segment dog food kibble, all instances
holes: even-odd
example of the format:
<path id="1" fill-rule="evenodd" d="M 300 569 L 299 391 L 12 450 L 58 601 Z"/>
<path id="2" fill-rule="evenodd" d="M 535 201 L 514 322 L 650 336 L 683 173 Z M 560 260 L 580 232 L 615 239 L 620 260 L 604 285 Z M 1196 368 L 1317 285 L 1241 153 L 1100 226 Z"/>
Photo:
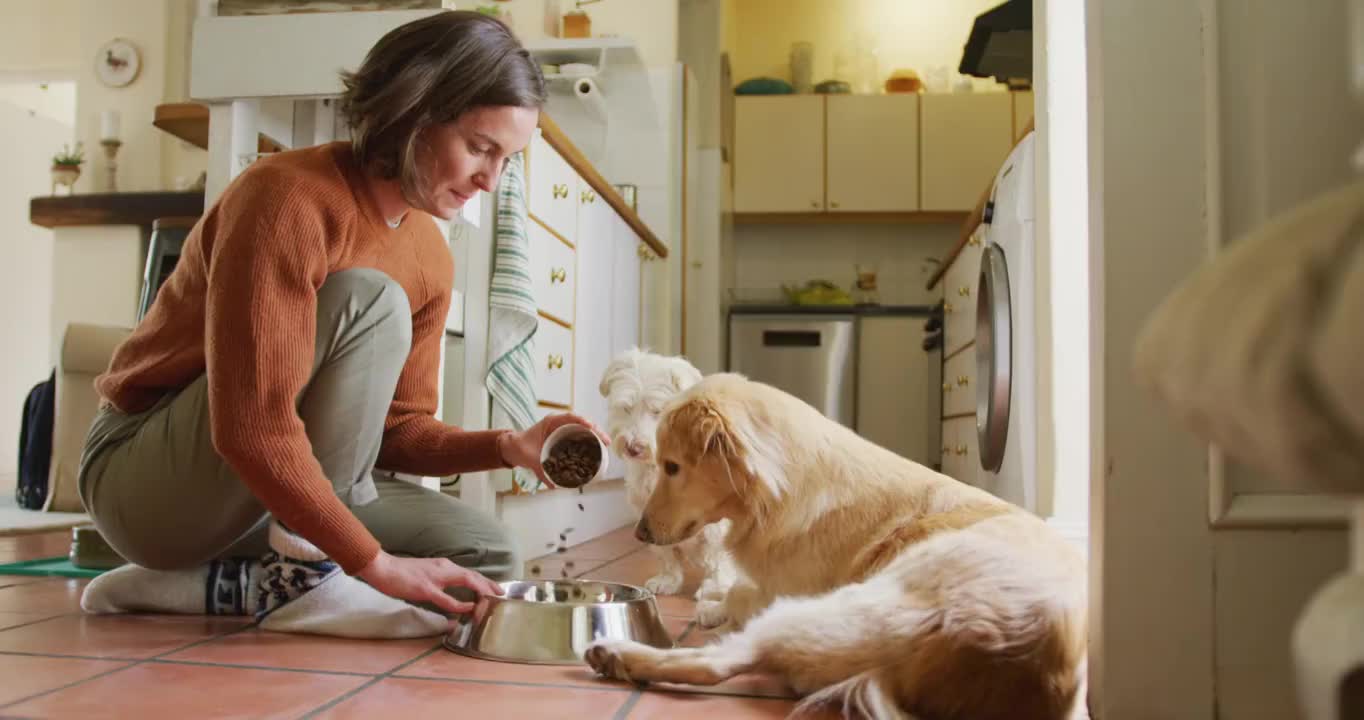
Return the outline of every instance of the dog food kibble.
<path id="1" fill-rule="evenodd" d="M 575 487 L 579 489 L 595 475 L 601 462 L 601 446 L 594 436 L 585 436 L 567 440 L 555 446 L 543 464 L 544 469 L 554 483 L 561 487 Z"/>

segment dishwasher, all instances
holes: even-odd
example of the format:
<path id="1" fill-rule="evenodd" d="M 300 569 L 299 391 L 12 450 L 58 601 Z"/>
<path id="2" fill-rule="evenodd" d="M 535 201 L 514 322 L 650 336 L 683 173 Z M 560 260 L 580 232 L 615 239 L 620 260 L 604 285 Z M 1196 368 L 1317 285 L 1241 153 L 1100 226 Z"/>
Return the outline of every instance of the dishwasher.
<path id="1" fill-rule="evenodd" d="M 807 402 L 828 417 L 852 429 L 856 421 L 856 317 L 851 314 L 735 314 L 730 317 L 729 367 L 731 371 L 781 389 Z"/>

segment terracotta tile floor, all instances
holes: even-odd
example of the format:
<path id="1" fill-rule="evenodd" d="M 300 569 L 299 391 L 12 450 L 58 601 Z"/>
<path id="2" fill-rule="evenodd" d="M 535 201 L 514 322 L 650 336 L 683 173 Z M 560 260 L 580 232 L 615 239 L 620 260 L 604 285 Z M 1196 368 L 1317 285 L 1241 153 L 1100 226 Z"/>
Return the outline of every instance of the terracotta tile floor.
<path id="1" fill-rule="evenodd" d="M 661 718 L 782 718 L 794 705 L 780 684 L 770 677 L 743 677 L 714 688 L 658 687 L 646 690 L 597 679 L 583 668 L 520 665 L 472 660 L 441 649 L 438 640 L 369 642 L 263 632 L 238 619 L 150 616 L 99 617 L 83 615 L 78 607 L 83 581 L 0 575 L 0 713 L 0 718 L 121 718 L 161 716 L 279 718 L 364 718 L 391 715 L 407 719 L 464 717 Z M 539 566 L 543 577 L 559 577 L 572 561 L 571 576 L 641 584 L 654 572 L 653 557 L 623 529 L 526 564 Z M 0 563 L 65 554 L 70 534 L 62 532 L 0 539 Z M 659 604 L 669 628 L 685 646 L 704 643 L 709 637 L 689 624 L 694 577 L 679 597 L 662 598 Z"/>

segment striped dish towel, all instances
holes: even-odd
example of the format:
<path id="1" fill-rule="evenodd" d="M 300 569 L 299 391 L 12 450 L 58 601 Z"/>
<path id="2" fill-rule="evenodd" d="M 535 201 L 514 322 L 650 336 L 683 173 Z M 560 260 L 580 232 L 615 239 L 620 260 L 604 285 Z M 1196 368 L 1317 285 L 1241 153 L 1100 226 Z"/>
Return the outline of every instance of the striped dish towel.
<path id="1" fill-rule="evenodd" d="M 489 339 L 489 363 L 485 384 L 494 401 L 493 414 L 494 427 L 501 426 L 503 417 L 516 430 L 524 430 L 536 422 L 535 370 L 532 357 L 533 337 L 538 327 L 537 310 L 530 273 L 529 245 L 526 230 L 527 217 L 523 152 L 511 157 L 496 192 L 495 242 L 490 294 Z M 540 482 L 533 472 L 518 467 L 514 473 L 514 481 L 521 490 L 533 492 L 539 488 Z"/>

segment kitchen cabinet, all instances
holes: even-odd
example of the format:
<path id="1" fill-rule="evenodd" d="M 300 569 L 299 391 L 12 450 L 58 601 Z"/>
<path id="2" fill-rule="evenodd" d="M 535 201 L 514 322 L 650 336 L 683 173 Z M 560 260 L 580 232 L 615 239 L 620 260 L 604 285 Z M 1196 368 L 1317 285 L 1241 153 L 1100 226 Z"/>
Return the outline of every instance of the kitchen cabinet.
<path id="1" fill-rule="evenodd" d="M 735 99 L 735 212 L 801 212 L 822 211 L 825 205 L 824 190 L 824 97 L 820 95 L 786 95 L 782 96 L 746 96 Z"/>
<path id="2" fill-rule="evenodd" d="M 1011 93 L 924 94 L 921 98 L 921 137 L 920 160 L 922 209 L 928 211 L 968 211 L 975 205 L 983 188 L 988 187 L 995 174 L 1008 156 L 1013 144 L 1013 99 Z"/>
<path id="3" fill-rule="evenodd" d="M 826 209 L 831 212 L 869 211 L 890 212 L 911 212 L 919 209 L 919 95 L 833 95 L 826 99 L 827 176 Z"/>
<path id="4" fill-rule="evenodd" d="M 857 363 L 856 430 L 864 438 L 899 455 L 929 467 L 937 460 L 936 441 L 929 429 L 940 421 L 936 381 L 939 373 L 929 365 L 937 358 L 923 351 L 920 342 L 925 317 L 914 316 L 864 316 L 859 318 Z"/>
<path id="5" fill-rule="evenodd" d="M 908 219 L 908 214 L 965 213 L 976 203 L 981 187 L 987 185 L 1032 116 L 1032 92 L 948 94 L 820 95 L 742 96 L 735 98 L 734 210 L 739 218 L 779 214 L 794 219 L 835 216 Z"/>

